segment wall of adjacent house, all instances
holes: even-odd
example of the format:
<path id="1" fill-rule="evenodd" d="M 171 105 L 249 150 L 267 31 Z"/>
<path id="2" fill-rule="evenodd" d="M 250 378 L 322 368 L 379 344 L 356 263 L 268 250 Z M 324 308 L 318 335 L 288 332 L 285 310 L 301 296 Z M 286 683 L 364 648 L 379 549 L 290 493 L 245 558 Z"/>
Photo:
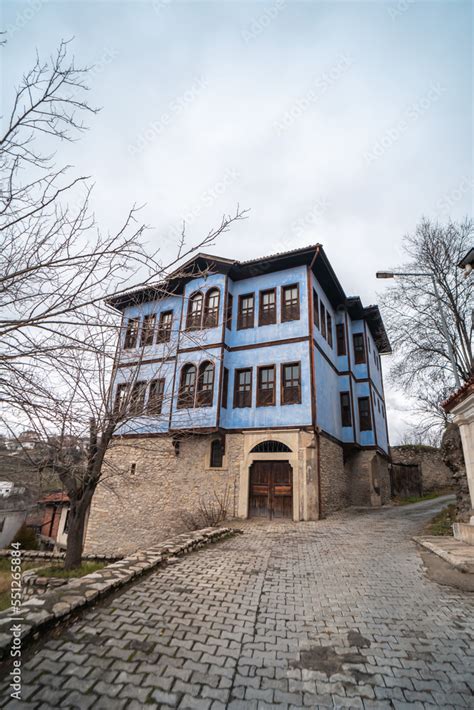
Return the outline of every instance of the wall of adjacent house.
<path id="1" fill-rule="evenodd" d="M 453 486 L 453 479 L 451 470 L 445 464 L 442 459 L 440 450 L 434 447 L 411 445 L 391 447 L 390 452 L 393 463 L 411 464 L 409 465 L 417 464 L 421 466 L 423 491 L 428 492 L 435 490 Z"/>

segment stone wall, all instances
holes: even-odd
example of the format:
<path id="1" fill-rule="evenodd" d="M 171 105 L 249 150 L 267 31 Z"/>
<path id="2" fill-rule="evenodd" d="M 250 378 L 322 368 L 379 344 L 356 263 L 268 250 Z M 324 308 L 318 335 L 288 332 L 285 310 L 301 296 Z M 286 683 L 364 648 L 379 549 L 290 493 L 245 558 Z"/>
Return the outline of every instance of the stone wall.
<path id="1" fill-rule="evenodd" d="M 471 504 L 461 438 L 459 428 L 455 423 L 449 423 L 446 428 L 441 443 L 441 453 L 444 462 L 449 469 L 454 483 L 454 488 L 456 495 L 456 517 L 457 521 L 466 523 L 470 520 L 471 512 Z"/>
<path id="2" fill-rule="evenodd" d="M 211 435 L 192 435 L 182 438 L 179 445 L 179 454 L 175 450 L 171 437 L 123 438 L 113 444 L 106 458 L 105 475 L 94 496 L 88 520 L 84 550 L 88 554 L 106 553 L 127 554 L 153 545 L 170 536 L 190 528 L 192 516 L 197 520 L 201 499 L 212 504 L 216 497 L 221 501 L 226 497 L 230 517 L 236 516 L 239 485 L 239 467 L 237 462 L 240 458 L 241 434 L 226 435 L 226 452 L 223 469 L 209 468 Z"/>
<path id="3" fill-rule="evenodd" d="M 321 514 L 323 518 L 328 514 L 346 507 L 350 505 L 349 490 L 349 480 L 350 472 L 345 468 L 343 458 L 343 449 L 341 445 L 322 435 L 319 436 L 320 456 L 320 482 L 321 504 Z"/>
<path id="4" fill-rule="evenodd" d="M 420 465 L 422 474 L 423 491 L 428 492 L 444 488 L 453 486 L 453 482 L 452 473 L 443 461 L 440 450 L 434 447 L 414 445 L 407 445 L 403 446 L 391 447 L 390 451 L 392 460 L 395 463 L 414 465 Z"/>
<path id="5" fill-rule="evenodd" d="M 345 464 L 350 478 L 350 496 L 351 504 L 357 506 L 379 506 L 388 503 L 390 499 L 390 481 L 387 460 L 374 450 L 358 450 L 348 457 Z"/>

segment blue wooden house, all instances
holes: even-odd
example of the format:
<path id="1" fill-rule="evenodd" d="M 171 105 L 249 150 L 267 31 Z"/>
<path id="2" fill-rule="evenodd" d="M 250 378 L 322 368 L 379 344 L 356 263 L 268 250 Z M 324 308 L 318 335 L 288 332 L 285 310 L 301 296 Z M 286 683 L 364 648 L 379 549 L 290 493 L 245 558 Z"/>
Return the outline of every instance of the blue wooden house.
<path id="1" fill-rule="evenodd" d="M 378 306 L 364 307 L 359 298 L 346 295 L 321 245 L 317 245 L 248 261 L 238 261 L 200 253 L 168 278 L 166 282 L 111 298 L 108 303 L 122 314 L 122 329 L 113 381 L 115 408 L 126 407 L 129 417 L 119 430 L 120 464 L 134 472 L 133 489 L 148 485 L 159 467 L 170 491 L 169 500 L 181 510 L 189 508 L 189 489 L 192 501 L 209 494 L 210 487 L 231 489 L 229 513 L 240 516 L 290 517 L 296 520 L 313 520 L 349 504 L 380 505 L 389 495 L 387 464 L 389 445 L 380 356 L 391 351 Z M 165 518 L 169 512 L 159 495 L 163 485 L 156 480 L 156 504 Z M 142 461 L 141 448 L 150 452 Z"/>

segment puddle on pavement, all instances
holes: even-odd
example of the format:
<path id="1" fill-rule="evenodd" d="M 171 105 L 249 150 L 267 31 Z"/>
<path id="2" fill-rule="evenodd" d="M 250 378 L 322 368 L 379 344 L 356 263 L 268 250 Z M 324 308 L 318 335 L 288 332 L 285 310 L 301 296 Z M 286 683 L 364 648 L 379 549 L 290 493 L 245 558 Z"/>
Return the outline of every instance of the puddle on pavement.
<path id="1" fill-rule="evenodd" d="M 335 674 L 344 672 L 349 673 L 354 677 L 357 682 L 364 681 L 370 677 L 370 674 L 363 673 L 356 669 L 344 669 L 343 666 L 347 664 L 365 664 L 367 658 L 357 651 L 351 652 L 337 653 L 332 646 L 315 646 L 300 652 L 300 660 L 292 662 L 291 667 L 322 672 L 329 677 Z M 347 636 L 349 642 L 352 647 L 361 648 L 367 648 L 371 645 L 370 640 L 364 637 L 357 630 L 350 630 Z"/>

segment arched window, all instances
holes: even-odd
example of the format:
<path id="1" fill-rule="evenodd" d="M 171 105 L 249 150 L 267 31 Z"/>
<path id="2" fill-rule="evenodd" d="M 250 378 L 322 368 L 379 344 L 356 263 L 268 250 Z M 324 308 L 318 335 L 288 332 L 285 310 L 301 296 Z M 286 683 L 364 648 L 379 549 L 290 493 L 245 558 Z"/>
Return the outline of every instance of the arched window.
<path id="1" fill-rule="evenodd" d="M 222 468 L 223 464 L 223 458 L 225 451 L 224 440 L 220 438 L 219 439 L 215 439 L 211 442 L 210 459 L 210 468 Z"/>
<path id="2" fill-rule="evenodd" d="M 196 378 L 196 367 L 192 364 L 188 364 L 182 367 L 181 374 L 180 385 L 178 399 L 178 408 L 189 408 L 194 406 L 194 402 Z"/>
<path id="3" fill-rule="evenodd" d="M 199 368 L 197 399 L 197 406 L 212 406 L 214 382 L 214 366 L 210 361 L 202 362 Z"/>
<path id="4" fill-rule="evenodd" d="M 204 327 L 215 327 L 218 325 L 219 317 L 219 307 L 220 293 L 218 289 L 210 289 L 207 293 L 205 298 L 204 321 Z"/>
<path id="5" fill-rule="evenodd" d="M 189 298 L 188 307 L 186 326 L 187 330 L 196 330 L 201 328 L 202 326 L 203 297 L 202 293 L 198 292 Z"/>
<path id="6" fill-rule="evenodd" d="M 274 453 L 291 452 L 291 450 L 288 446 L 281 442 L 273 440 L 268 440 L 260 443 L 253 447 L 251 450 L 252 453 Z"/>

